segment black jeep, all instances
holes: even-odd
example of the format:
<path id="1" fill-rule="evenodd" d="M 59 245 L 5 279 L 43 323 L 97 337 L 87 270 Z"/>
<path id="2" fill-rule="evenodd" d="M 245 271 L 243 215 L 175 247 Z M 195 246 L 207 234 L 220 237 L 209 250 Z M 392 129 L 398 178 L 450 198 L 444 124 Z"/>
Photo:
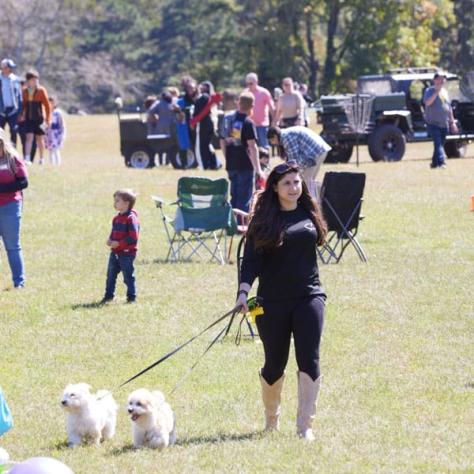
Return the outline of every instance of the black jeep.
<path id="1" fill-rule="evenodd" d="M 383 75 L 361 76 L 358 80 L 358 94 L 350 94 L 320 97 L 319 119 L 323 127 L 321 135 L 333 148 L 326 158 L 326 162 L 348 162 L 352 154 L 353 147 L 356 143 L 368 145 L 369 154 L 374 161 L 400 161 L 405 153 L 406 142 L 423 142 L 430 141 L 424 116 L 422 99 L 425 89 L 430 86 L 434 73 L 439 70 L 435 68 L 410 68 L 392 70 Z M 474 139 L 474 102 L 460 91 L 458 75 L 446 73 L 447 81 L 445 85 L 452 103 L 455 118 L 460 130 L 459 135 L 448 135 L 445 147 L 448 158 L 463 157 L 466 151 L 467 143 Z M 359 126 L 356 133 L 354 125 L 356 120 Z"/>

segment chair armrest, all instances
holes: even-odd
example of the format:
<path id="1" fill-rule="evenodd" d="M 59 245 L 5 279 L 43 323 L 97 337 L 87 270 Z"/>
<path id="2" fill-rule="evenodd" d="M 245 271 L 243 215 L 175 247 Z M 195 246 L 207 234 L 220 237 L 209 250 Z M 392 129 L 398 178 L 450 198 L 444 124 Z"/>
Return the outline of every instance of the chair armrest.
<path id="1" fill-rule="evenodd" d="M 152 200 L 155 202 L 156 207 L 161 208 L 162 208 L 165 203 L 166 205 L 166 203 L 163 199 L 158 196 L 154 195 L 151 195 Z"/>
<path id="2" fill-rule="evenodd" d="M 164 200 L 160 197 L 155 195 L 151 195 L 152 200 L 153 200 L 158 208 L 163 208 L 164 205 L 176 205 L 178 204 L 177 200 L 176 202 L 168 202 Z"/>

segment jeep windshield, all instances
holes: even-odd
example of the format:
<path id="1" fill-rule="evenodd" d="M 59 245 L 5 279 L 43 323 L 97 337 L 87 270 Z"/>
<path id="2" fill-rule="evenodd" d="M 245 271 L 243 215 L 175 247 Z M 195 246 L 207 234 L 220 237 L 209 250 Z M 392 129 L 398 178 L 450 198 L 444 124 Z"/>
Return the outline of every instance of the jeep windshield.
<path id="1" fill-rule="evenodd" d="M 392 93 L 391 82 L 389 78 L 360 78 L 358 82 L 358 92 L 360 93 L 374 95 L 384 95 Z"/>
<path id="2" fill-rule="evenodd" d="M 448 92 L 449 98 L 452 101 L 456 101 L 465 103 L 466 102 L 471 102 L 462 92 L 460 88 L 460 82 L 457 78 L 455 79 L 447 80 L 444 86 Z"/>

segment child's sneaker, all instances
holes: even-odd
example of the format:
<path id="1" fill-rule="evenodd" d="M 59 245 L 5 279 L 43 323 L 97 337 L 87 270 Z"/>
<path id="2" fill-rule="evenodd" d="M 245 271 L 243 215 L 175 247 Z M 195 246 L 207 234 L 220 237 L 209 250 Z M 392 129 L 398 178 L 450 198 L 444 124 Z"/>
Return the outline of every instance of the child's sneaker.
<path id="1" fill-rule="evenodd" d="M 132 298 L 127 298 L 127 303 L 130 304 L 134 303 L 136 302 L 136 298 L 134 297 Z"/>

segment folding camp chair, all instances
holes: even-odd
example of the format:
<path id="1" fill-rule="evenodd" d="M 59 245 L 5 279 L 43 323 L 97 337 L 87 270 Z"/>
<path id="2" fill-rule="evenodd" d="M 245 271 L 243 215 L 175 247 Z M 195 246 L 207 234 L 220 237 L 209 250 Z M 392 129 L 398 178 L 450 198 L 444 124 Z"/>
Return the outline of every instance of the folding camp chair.
<path id="1" fill-rule="evenodd" d="M 162 199 L 156 196 L 151 196 L 160 210 L 169 245 L 166 261 L 178 262 L 191 260 L 194 255 L 203 259 L 203 254 L 210 257 L 210 261 L 216 261 L 221 264 L 225 264 L 226 260 L 227 235 L 232 235 L 236 230 L 236 224 L 233 212 L 228 199 L 228 181 L 223 178 L 214 180 L 200 177 L 183 177 L 178 180 L 178 198 L 176 202 L 177 208 L 176 214 L 174 219 L 169 218 L 165 213 L 163 207 L 165 203 Z M 222 240 L 224 244 L 224 250 L 220 249 Z"/>
<path id="2" fill-rule="evenodd" d="M 317 251 L 323 263 L 338 262 L 340 261 L 347 247 L 351 244 L 355 249 L 361 261 L 367 262 L 367 256 L 356 238 L 359 222 L 364 218 L 360 215 L 366 176 L 364 173 L 337 172 L 327 172 L 324 177 L 321 192 L 321 203 L 322 211 L 328 226 L 328 238 L 326 243 Z"/>

